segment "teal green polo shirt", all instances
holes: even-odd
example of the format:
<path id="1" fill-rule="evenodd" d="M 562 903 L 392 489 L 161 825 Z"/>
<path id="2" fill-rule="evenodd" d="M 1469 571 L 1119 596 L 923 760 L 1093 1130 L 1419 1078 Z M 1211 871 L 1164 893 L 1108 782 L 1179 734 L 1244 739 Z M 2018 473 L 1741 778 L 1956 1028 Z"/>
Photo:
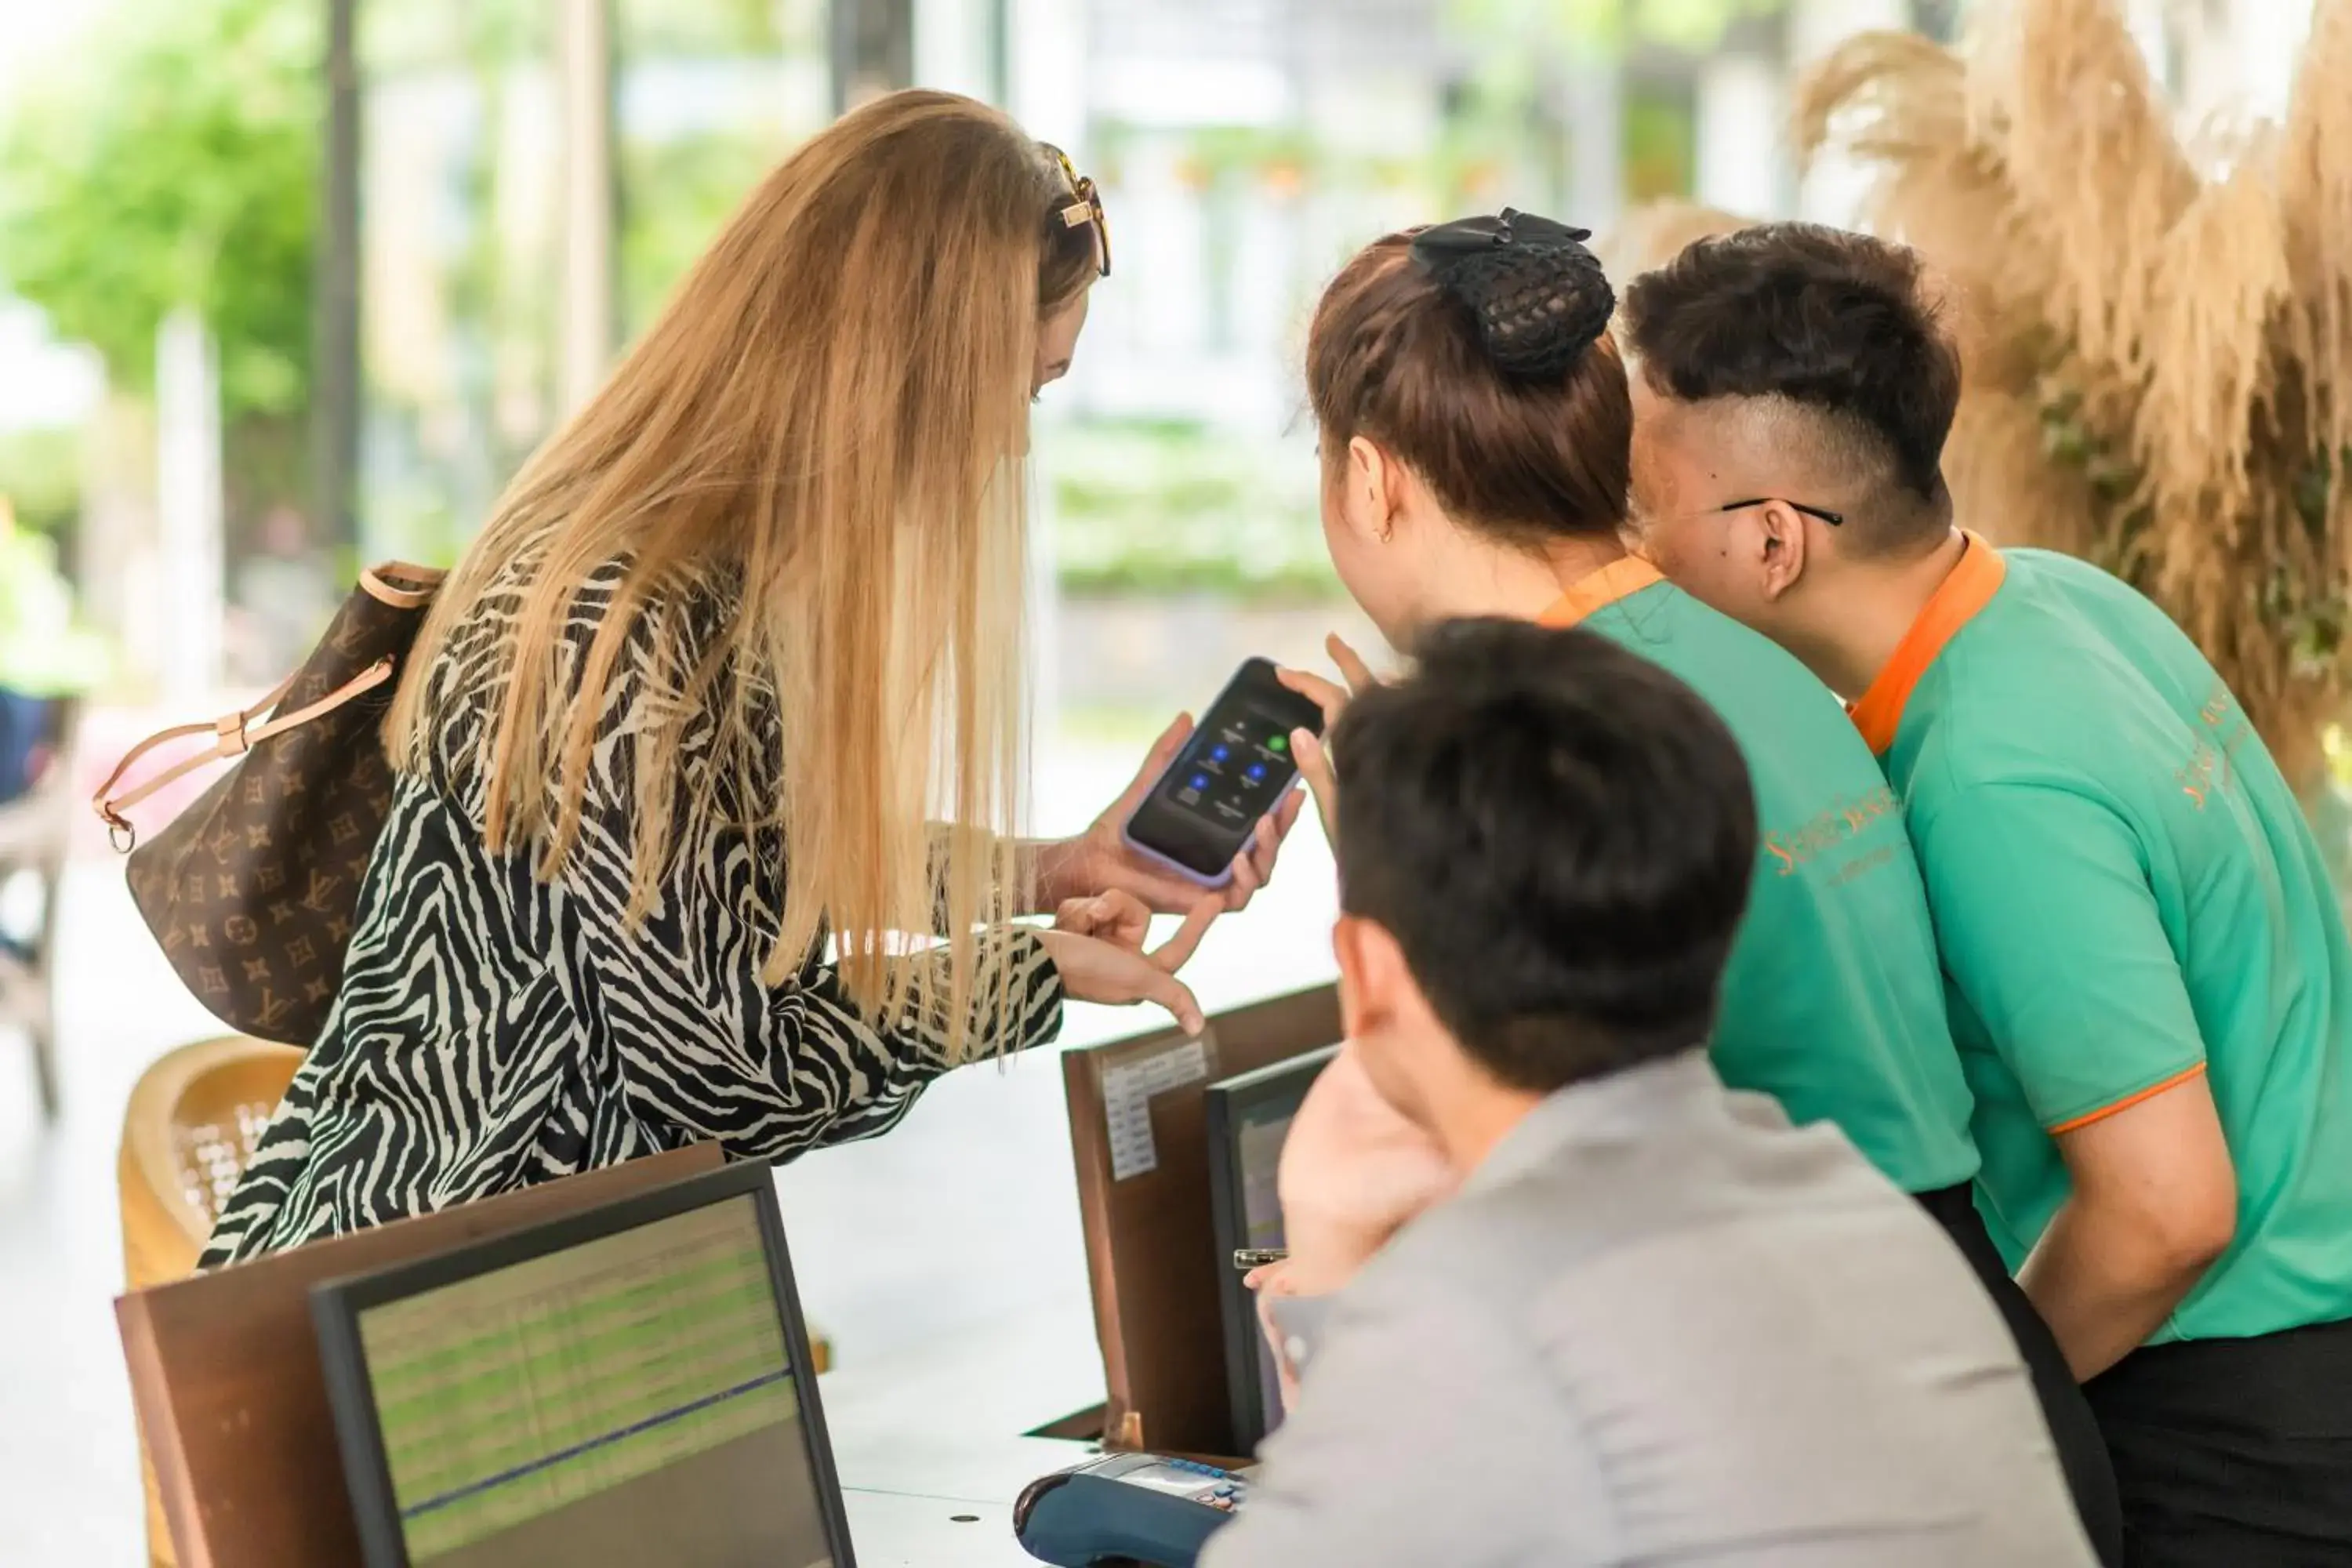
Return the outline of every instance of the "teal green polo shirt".
<path id="1" fill-rule="evenodd" d="M 1693 688 L 1722 718 L 1743 751 L 1757 798 L 1760 848 L 1748 909 L 1729 956 L 1711 1054 L 1725 1082 L 1778 1099 L 1796 1122 L 1833 1121 L 1877 1168 L 1907 1192 L 1927 1192 L 1969 1182 L 1979 1163 L 1969 1132 L 1970 1100 L 1947 1022 L 1931 925 L 1895 799 L 1834 698 L 1805 668 L 1769 640 L 1664 583 L 1648 563 L 1628 557 L 1579 582 L 1542 618 L 1548 626 L 1584 625 L 1658 664 Z"/>
<path id="2" fill-rule="evenodd" d="M 2320 854 L 2298 802 L 2226 686 L 2186 637 L 2147 600 L 2095 567 L 2042 550 L 1999 551 L 1976 539 L 1852 715 L 1899 795 L 1924 873 L 1948 985 L 1952 1025 L 1975 1097 L 1980 1205 L 2012 1269 L 2021 1265 L 2071 1189 L 2055 1138 L 2204 1074 L 2237 1169 L 2240 1207 L 2235 1239 L 2154 1338 L 2247 1337 L 2352 1316 L 2352 950 Z"/>

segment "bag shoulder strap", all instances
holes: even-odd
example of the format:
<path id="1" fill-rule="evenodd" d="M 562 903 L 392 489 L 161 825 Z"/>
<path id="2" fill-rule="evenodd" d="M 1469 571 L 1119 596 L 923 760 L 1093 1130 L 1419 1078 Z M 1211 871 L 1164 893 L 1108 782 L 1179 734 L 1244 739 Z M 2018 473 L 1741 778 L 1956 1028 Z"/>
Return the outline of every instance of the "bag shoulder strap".
<path id="1" fill-rule="evenodd" d="M 257 725 L 254 723 L 284 699 L 297 677 L 291 675 L 255 703 L 210 721 L 174 726 L 149 736 L 127 752 L 92 797 L 93 808 L 109 827 L 110 838 L 124 853 L 136 845 L 136 828 L 121 815 L 198 768 L 240 756 L 254 744 L 324 716 L 390 679 L 396 667 L 396 659 L 387 655 L 312 703 Z M 369 567 L 360 576 L 360 588 L 381 604 L 396 610 L 419 611 L 430 602 L 446 574 L 437 569 L 395 561 Z M 215 737 L 212 747 L 183 759 L 157 775 L 118 795 L 112 792 L 137 763 L 158 747 L 208 733 Z"/>
<path id="2" fill-rule="evenodd" d="M 397 561 L 372 566 L 361 574 L 360 587 L 373 597 L 394 609 L 417 610 L 430 602 L 445 575 L 442 571 Z"/>
<path id="3" fill-rule="evenodd" d="M 152 734 L 127 752 L 92 797 L 93 810 L 108 825 L 110 838 L 118 849 L 126 853 L 136 845 L 136 828 L 121 814 L 202 766 L 243 755 L 253 744 L 320 718 L 389 680 L 396 661 L 387 655 L 312 703 L 257 725 L 253 723 L 282 700 L 293 684 L 292 675 L 252 705 L 210 721 L 175 726 Z M 116 795 L 116 786 L 142 758 L 159 747 L 208 732 L 215 738 L 212 746 L 185 758 L 144 782 Z"/>

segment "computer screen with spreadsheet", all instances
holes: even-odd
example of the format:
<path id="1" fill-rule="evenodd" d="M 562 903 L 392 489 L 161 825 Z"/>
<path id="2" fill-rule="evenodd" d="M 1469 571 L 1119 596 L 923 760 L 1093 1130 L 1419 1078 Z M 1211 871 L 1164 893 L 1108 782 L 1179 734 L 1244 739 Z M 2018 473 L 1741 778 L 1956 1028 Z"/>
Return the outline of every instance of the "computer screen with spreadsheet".
<path id="1" fill-rule="evenodd" d="M 834 1568 L 847 1562 L 837 1494 L 821 1424 L 764 1167 L 731 1167 L 637 1199 L 375 1276 L 320 1287 L 314 1300 L 347 1468 L 370 1563 L 482 1568 L 558 1563 L 579 1568 L 646 1563 Z"/>

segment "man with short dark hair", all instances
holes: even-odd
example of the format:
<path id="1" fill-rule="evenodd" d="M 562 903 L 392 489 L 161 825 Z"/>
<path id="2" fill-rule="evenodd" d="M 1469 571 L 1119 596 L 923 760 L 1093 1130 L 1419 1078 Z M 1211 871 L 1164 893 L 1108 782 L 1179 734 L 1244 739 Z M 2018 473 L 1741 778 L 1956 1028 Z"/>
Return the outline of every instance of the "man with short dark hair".
<path id="1" fill-rule="evenodd" d="M 1241 1516 L 1209 1544 L 1203 1568 L 1338 1563 L 1355 1568 L 1587 1568 L 1606 1563 L 1724 1568 L 2086 1568 L 2093 1561 L 2023 1368 L 2001 1321 L 1937 1226 L 1826 1122 L 1797 1130 L 1771 1100 L 1726 1089 L 1704 1048 L 1757 856 L 1754 797 L 1735 741 L 1703 700 L 1657 666 L 1590 631 L 1485 620 L 1441 627 L 1406 679 L 1358 696 L 1332 734 L 1342 916 L 1335 931 L 1347 1045 L 1295 1121 L 1282 1183 L 1296 1293 L 1273 1302 L 1301 1388 Z M 1350 1166 L 1322 1186 L 1335 1205 L 1292 1213 L 1304 1141 L 1332 1133 L 1319 1152 Z M 1302 767 L 1317 770 L 1319 750 L 1300 736 Z"/>
<path id="2" fill-rule="evenodd" d="M 2000 550 L 1958 528 L 1939 463 L 1960 390 L 1958 358 L 1911 251 L 1863 236 L 1782 224 L 1700 243 L 1631 287 L 1624 311 L 1635 386 L 1634 520 L 1655 563 L 1695 595 L 1781 642 L 1842 695 L 1901 799 L 1937 931 L 1954 1027 L 1975 1096 L 1980 1201 L 2000 1247 L 2083 1379 L 2115 1458 L 2135 1565 L 2352 1562 L 2352 947 L 2301 808 L 2223 681 L 2160 610 L 2109 574 L 2046 551 Z"/>

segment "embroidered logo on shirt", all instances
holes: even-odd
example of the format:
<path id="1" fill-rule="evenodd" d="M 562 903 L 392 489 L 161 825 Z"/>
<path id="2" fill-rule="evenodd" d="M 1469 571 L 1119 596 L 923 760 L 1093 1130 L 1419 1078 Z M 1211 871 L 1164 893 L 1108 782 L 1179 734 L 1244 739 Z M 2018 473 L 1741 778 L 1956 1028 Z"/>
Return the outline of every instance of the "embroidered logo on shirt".
<path id="1" fill-rule="evenodd" d="M 2197 711 L 2197 719 L 2215 739 L 2200 738 L 2189 760 L 2175 771 L 2175 781 L 2195 807 L 2201 812 L 2215 790 L 2227 791 L 2234 783 L 2233 755 L 2249 733 L 2249 725 L 2225 684 L 2217 678 L 2206 701 Z"/>
<path id="2" fill-rule="evenodd" d="M 1852 802 L 1843 798 L 1797 827 L 1768 831 L 1761 846 L 1775 866 L 1778 876 L 1794 875 L 1801 867 L 1822 854 L 1862 836 L 1881 820 L 1899 814 L 1899 805 L 1891 787 L 1882 784 Z"/>

